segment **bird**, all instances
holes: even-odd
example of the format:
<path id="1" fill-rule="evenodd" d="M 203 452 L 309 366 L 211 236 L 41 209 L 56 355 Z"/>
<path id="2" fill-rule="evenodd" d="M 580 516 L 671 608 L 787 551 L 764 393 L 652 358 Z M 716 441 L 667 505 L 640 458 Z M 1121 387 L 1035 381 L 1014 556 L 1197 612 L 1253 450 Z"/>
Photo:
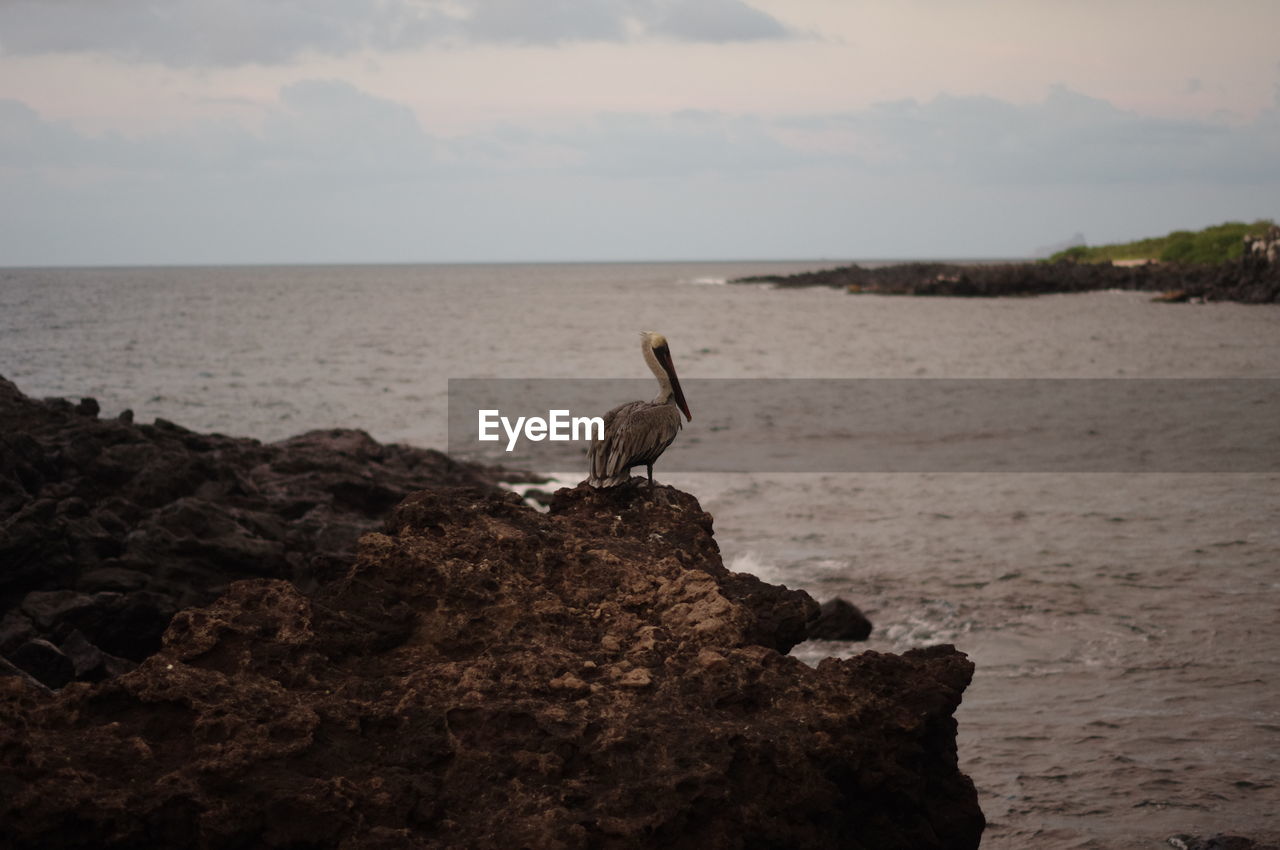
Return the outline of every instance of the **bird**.
<path id="1" fill-rule="evenodd" d="M 588 483 L 595 488 L 608 488 L 629 483 L 631 468 L 642 464 L 647 467 L 649 487 L 653 488 L 653 464 L 673 441 L 683 424 L 680 417 L 681 411 L 689 422 L 692 418 L 678 379 L 666 338 L 661 333 L 646 331 L 641 333 L 642 341 L 641 348 L 645 361 L 658 381 L 661 390 L 652 401 L 633 401 L 619 405 L 605 414 L 602 438 L 593 441 L 588 452 L 589 469 Z"/>

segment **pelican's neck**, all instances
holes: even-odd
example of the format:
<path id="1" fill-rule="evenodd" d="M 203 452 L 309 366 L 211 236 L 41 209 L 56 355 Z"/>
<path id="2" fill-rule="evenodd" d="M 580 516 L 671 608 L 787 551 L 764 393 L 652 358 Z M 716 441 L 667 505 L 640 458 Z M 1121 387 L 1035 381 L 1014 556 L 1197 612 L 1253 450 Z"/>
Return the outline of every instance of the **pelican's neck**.
<path id="1" fill-rule="evenodd" d="M 659 394 L 654 399 L 654 403 L 659 404 L 671 403 L 674 395 L 670 379 L 666 371 L 659 362 L 649 341 L 645 339 L 642 343 L 642 350 L 645 361 L 659 382 L 660 388 Z"/>

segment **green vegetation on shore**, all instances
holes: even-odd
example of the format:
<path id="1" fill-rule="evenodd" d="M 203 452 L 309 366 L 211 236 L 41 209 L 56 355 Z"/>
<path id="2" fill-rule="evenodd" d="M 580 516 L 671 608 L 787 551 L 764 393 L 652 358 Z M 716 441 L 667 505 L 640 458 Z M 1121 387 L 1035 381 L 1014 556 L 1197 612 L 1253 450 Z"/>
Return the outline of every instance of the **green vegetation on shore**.
<path id="1" fill-rule="evenodd" d="M 1068 260 L 1090 263 L 1143 259 L 1179 263 L 1216 264 L 1242 256 L 1244 235 L 1261 235 L 1274 223 L 1269 220 L 1260 220 L 1252 223 L 1229 222 L 1209 227 L 1199 231 L 1174 231 L 1162 237 L 1155 237 L 1126 243 L 1095 246 L 1078 246 L 1053 254 L 1049 261 Z"/>

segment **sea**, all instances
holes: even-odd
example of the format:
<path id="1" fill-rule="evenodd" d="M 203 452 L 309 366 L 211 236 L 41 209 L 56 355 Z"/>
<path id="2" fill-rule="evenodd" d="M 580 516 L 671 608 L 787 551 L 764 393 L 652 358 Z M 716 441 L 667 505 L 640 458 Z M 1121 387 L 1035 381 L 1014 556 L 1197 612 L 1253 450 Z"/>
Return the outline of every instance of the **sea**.
<path id="1" fill-rule="evenodd" d="M 988 821 L 986 848 L 1157 848 L 1173 836 L 1223 833 L 1280 840 L 1280 476 L 1274 472 L 1196 473 L 1073 472 L 665 473 L 659 460 L 655 477 L 693 493 L 714 516 L 717 539 L 728 566 L 826 598 L 841 596 L 861 607 L 876 627 L 865 643 L 811 641 L 793 650 L 803 661 L 951 642 L 970 656 L 978 671 L 957 713 L 960 766 L 975 780 Z M 737 276 L 800 272 L 840 262 L 0 269 L 0 372 L 33 397 L 97 398 L 106 417 L 130 408 L 140 422 L 162 417 L 196 430 L 275 440 L 315 428 L 358 427 L 382 441 L 444 447 L 449 378 L 647 378 L 636 332 L 655 329 L 666 335 L 681 378 L 1280 378 L 1280 306 L 1152 303 L 1150 293 L 1106 292 L 1005 299 L 914 298 L 726 283 Z M 713 441 L 691 397 L 694 416 L 679 439 Z M 576 484 L 584 470 L 555 470 L 559 484 Z"/>

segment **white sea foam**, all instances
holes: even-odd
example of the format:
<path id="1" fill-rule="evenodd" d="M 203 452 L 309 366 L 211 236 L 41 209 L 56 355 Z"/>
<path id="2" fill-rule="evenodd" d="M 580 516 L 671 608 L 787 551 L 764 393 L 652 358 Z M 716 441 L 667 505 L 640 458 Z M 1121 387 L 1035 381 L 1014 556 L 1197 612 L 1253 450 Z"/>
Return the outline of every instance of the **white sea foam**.
<path id="1" fill-rule="evenodd" d="M 529 482 L 500 482 L 499 486 L 516 493 L 522 497 L 527 505 L 545 513 L 549 507 L 526 495 L 531 491 L 536 490 L 552 493 L 559 489 L 567 487 L 572 488 L 583 479 L 582 473 L 562 471 L 542 474 L 538 477 L 545 477 L 547 481 Z"/>

